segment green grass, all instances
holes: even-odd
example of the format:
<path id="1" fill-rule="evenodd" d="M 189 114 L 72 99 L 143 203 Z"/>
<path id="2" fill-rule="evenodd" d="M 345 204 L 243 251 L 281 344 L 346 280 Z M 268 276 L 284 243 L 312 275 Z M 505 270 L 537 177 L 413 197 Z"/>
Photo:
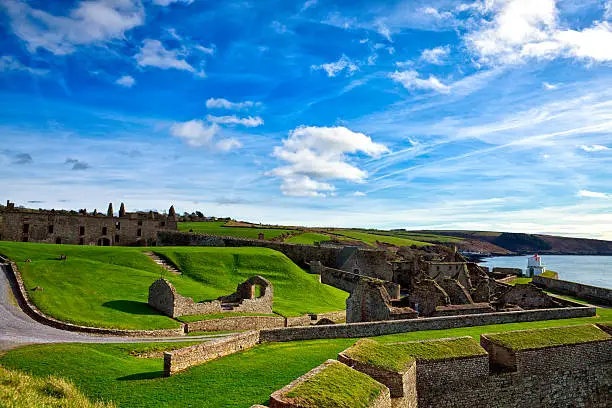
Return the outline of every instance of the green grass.
<path id="1" fill-rule="evenodd" d="M 339 353 L 353 344 L 356 339 L 332 339 L 285 343 L 269 343 L 189 369 L 169 378 L 162 378 L 163 359 L 141 359 L 133 357 L 129 354 L 151 345 L 117 344 L 55 344 L 28 346 L 8 351 L 0 360 L 0 364 L 12 369 L 23 370 L 37 376 L 55 375 L 69 379 L 91 400 L 112 400 L 123 408 L 158 407 L 190 407 L 196 401 L 200 408 L 247 408 L 256 403 L 266 403 L 271 393 L 283 387 L 328 359 L 335 359 Z M 612 321 L 612 309 L 600 308 L 597 317 L 518 323 L 403 333 L 378 337 L 376 341 L 383 343 L 466 336 L 478 339 L 480 334 L 506 331 Z"/>
<path id="2" fill-rule="evenodd" d="M 80 392 L 76 388 L 73 384 L 63 379 L 54 377 L 42 378 L 36 378 L 20 372 L 10 370 L 0 367 L 0 406 L 8 408 L 112 408 L 116 405 L 109 403 L 98 402 L 92 403 Z"/>
<path id="3" fill-rule="evenodd" d="M 294 230 L 270 228 L 244 227 L 225 227 L 225 222 L 178 222 L 178 230 L 186 232 L 191 230 L 195 233 L 243 238 L 256 239 L 258 238 L 259 233 L 264 233 L 264 238 L 267 239 L 276 238 L 285 233 L 291 233 L 295 232 Z"/>
<path id="4" fill-rule="evenodd" d="M 414 245 L 419 246 L 426 246 L 431 245 L 430 243 L 409 239 L 390 236 L 373 234 L 352 230 L 334 230 L 332 233 L 361 241 L 371 246 L 375 246 L 377 241 L 380 242 L 398 246 L 410 246 Z"/>
<path id="5" fill-rule="evenodd" d="M 426 343 L 418 342 L 412 342 L 394 343 L 386 344 L 366 339 L 360 341 L 346 351 L 346 355 L 356 360 L 386 369 L 394 371 L 403 371 L 414 359 L 419 360 L 435 360 L 482 355 L 486 354 L 485 350 L 481 348 L 477 341 L 471 337 L 468 336 L 450 339 L 443 339 Z"/>
<path id="6" fill-rule="evenodd" d="M 506 348 L 516 351 L 541 348 L 564 345 L 569 345 L 581 343 L 605 340 L 610 340 L 611 336 L 594 325 L 580 325 L 576 326 L 558 327 L 533 330 L 514 331 L 487 335 L 490 340 Z"/>
<path id="7" fill-rule="evenodd" d="M 341 363 L 335 362 L 328 365 L 312 377 L 294 387 L 285 394 L 286 398 L 304 408 L 366 408 L 383 392 L 384 386 L 365 374 L 352 369 Z"/>
<path id="8" fill-rule="evenodd" d="M 409 354 L 403 352 L 401 348 L 385 344 L 369 339 L 362 339 L 344 352 L 346 356 L 363 363 L 382 368 L 387 370 L 400 372 L 407 368 L 415 359 Z"/>
<path id="9" fill-rule="evenodd" d="M 547 270 L 540 275 L 543 277 L 549 278 L 553 279 L 556 279 L 558 275 L 556 272 L 549 270 Z"/>
<path id="10" fill-rule="evenodd" d="M 202 284 L 196 296 L 179 292 L 184 295 L 194 297 L 196 301 L 215 299 L 220 296 L 229 294 L 235 291 L 237 285 L 254 275 L 260 275 L 272 282 L 274 294 L 273 311 L 284 316 L 298 316 L 310 313 L 320 313 L 341 310 L 345 308 L 347 293 L 333 287 L 318 283 L 318 276 L 307 273 L 293 263 L 282 253 L 265 248 L 246 247 L 242 248 L 182 247 L 156 247 L 154 251 L 165 256 L 177 265 L 183 273 L 183 277 L 194 280 Z"/>
<path id="11" fill-rule="evenodd" d="M 391 230 L 392 231 L 380 230 L 359 230 L 363 232 L 380 235 L 395 236 L 393 237 L 403 238 L 425 242 L 434 243 L 459 243 L 465 240 L 462 238 L 451 236 L 440 235 L 428 233 L 419 233 L 407 231 Z"/>
<path id="12" fill-rule="evenodd" d="M 181 327 L 178 322 L 157 312 L 147 305 L 148 288 L 160 275 L 161 268 L 141 252 L 148 248 L 114 247 L 97 247 L 5 242 L 0 242 L 0 253 L 16 261 L 23 277 L 29 295 L 33 301 L 44 313 L 64 321 L 89 326 L 128 329 L 164 329 Z M 166 255 L 179 265 L 184 274 L 178 276 L 166 273 L 165 277 L 171 281 L 181 295 L 191 297 L 198 301 L 214 299 L 234 292 L 238 284 L 254 275 L 261 275 L 270 280 L 274 287 L 274 312 L 289 316 L 344 310 L 347 294 L 333 287 L 321 284 L 317 280 L 317 276 L 306 273 L 281 253 L 265 248 L 221 248 L 185 247 L 179 248 L 165 247 L 151 249 Z M 66 261 L 58 261 L 60 253 L 68 256 Z M 38 285 L 43 291 L 33 291 Z"/>
<path id="13" fill-rule="evenodd" d="M 532 278 L 524 277 L 518 277 L 506 283 L 513 286 L 517 284 L 528 284 L 532 282 Z"/>
<path id="14" fill-rule="evenodd" d="M 187 323 L 205 320 L 221 319 L 223 318 L 245 316 L 264 316 L 273 317 L 277 315 L 271 314 L 256 313 L 234 312 L 224 312 L 222 313 L 218 313 L 199 315 L 180 316 L 176 318 L 178 320 L 182 322 Z"/>
<path id="15" fill-rule="evenodd" d="M 325 242 L 331 240 L 330 236 L 323 234 L 317 233 L 307 232 L 299 235 L 293 236 L 285 240 L 284 242 L 299 244 L 304 244 L 311 245 L 317 242 Z"/>

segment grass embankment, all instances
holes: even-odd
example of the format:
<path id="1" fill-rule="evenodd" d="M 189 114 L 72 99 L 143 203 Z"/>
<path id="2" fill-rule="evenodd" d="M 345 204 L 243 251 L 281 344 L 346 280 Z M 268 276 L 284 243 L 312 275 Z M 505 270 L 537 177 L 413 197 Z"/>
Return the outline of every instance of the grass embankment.
<path id="1" fill-rule="evenodd" d="M 269 280 L 273 285 L 273 311 L 284 316 L 298 316 L 310 313 L 319 313 L 344 310 L 347 293 L 333 287 L 319 283 L 317 275 L 308 274 L 292 262 L 282 253 L 264 248 L 254 248 L 166 247 L 157 247 L 154 251 L 162 254 L 176 264 L 187 277 L 201 283 L 198 297 L 194 297 L 197 301 L 214 299 L 234 292 L 238 284 L 255 275 L 259 275 Z"/>
<path id="2" fill-rule="evenodd" d="M 413 240 L 431 243 L 459 243 L 465 240 L 462 238 L 451 236 L 440 235 L 428 233 L 419 233 L 407 231 L 397 230 L 358 230 L 361 232 L 372 234 L 388 236 Z"/>
<path id="3" fill-rule="evenodd" d="M 276 238 L 285 233 L 295 233 L 295 230 L 270 228 L 246 227 L 233 227 L 225 226 L 226 222 L 179 222 L 178 227 L 179 231 L 187 232 L 191 230 L 196 233 L 242 238 L 257 239 L 260 233 L 263 233 L 265 239 Z"/>
<path id="4" fill-rule="evenodd" d="M 342 363 L 337 362 L 326 365 L 319 373 L 299 384 L 285 394 L 286 398 L 304 408 L 355 408 L 355 401 L 361 402 L 361 406 L 366 407 L 379 396 L 385 387 L 372 378 L 365 374 L 352 369 Z"/>
<path id="5" fill-rule="evenodd" d="M 0 358 L 0 364 L 13 369 L 24 370 L 38 376 L 57 375 L 71 380 L 92 400 L 111 400 L 123 408 L 158 407 L 189 407 L 196 400 L 200 408 L 244 408 L 256 403 L 265 403 L 271 393 L 283 387 L 328 359 L 335 359 L 339 353 L 354 343 L 356 339 L 333 339 L 283 343 L 269 343 L 192 368 L 169 378 L 162 378 L 163 359 L 144 359 L 132 357 L 129 353 L 146 345 L 122 344 L 57 344 L 29 346 L 9 351 Z M 598 317 L 507 324 L 403 333 L 378 337 L 374 340 L 383 343 L 466 336 L 470 336 L 477 340 L 481 334 L 516 330 L 573 325 L 600 322 L 612 322 L 612 309 L 598 309 Z"/>
<path id="6" fill-rule="evenodd" d="M 191 297 L 198 301 L 214 299 L 234 292 L 238 284 L 254 275 L 261 275 L 271 281 L 274 287 L 274 312 L 289 316 L 343 310 L 347 293 L 319 283 L 316 276 L 304 272 L 281 253 L 265 248 L 206 248 L 200 247 L 162 248 L 98 247 L 6 242 L 0 242 L 0 253 L 17 262 L 29 295 L 33 301 L 44 313 L 64 321 L 89 326 L 128 329 L 164 329 L 181 327 L 178 322 L 157 312 L 148 306 L 148 288 L 160 275 L 162 269 L 142 252 L 148 250 L 155 250 L 171 258 L 182 269 L 183 275 L 164 274 L 181 295 Z M 68 255 L 66 261 L 58 261 L 60 254 Z M 43 289 L 34 291 L 37 286 Z"/>
<path id="7" fill-rule="evenodd" d="M 435 341 L 425 343 L 417 342 L 410 342 L 386 344 L 367 339 L 361 340 L 344 353 L 349 357 L 362 362 L 393 371 L 402 371 L 414 360 L 436 360 L 474 356 L 487 354 L 486 352 L 474 338 L 467 336 L 450 339 L 442 339 Z"/>
<path id="8" fill-rule="evenodd" d="M 318 242 L 323 242 L 330 241 L 331 237 L 327 235 L 323 234 L 310 232 L 306 232 L 299 235 L 292 236 L 284 241 L 285 242 L 299 244 L 305 244 L 310 245 L 314 244 Z"/>
<path id="9" fill-rule="evenodd" d="M 529 277 L 518 277 L 513 280 L 507 283 L 511 285 L 522 284 L 527 284 L 532 282 L 533 278 Z M 541 274 L 541 276 L 548 278 L 555 279 L 557 279 L 558 275 L 557 272 L 551 271 L 546 271 Z"/>
<path id="10" fill-rule="evenodd" d="M 9 408 L 115 408 L 115 404 L 102 402 L 92 402 L 80 392 L 76 388 L 72 383 L 60 378 L 53 377 L 41 378 L 36 378 L 20 372 L 10 370 L 0 367 L 0 407 Z"/>
<path id="11" fill-rule="evenodd" d="M 541 348 L 564 345 L 569 345 L 581 343 L 605 340 L 609 340 L 611 336 L 594 325 L 581 325 L 577 326 L 559 327 L 536 330 L 527 330 L 492 334 L 486 335 L 490 340 L 509 349 L 517 351 L 521 350 Z"/>
<path id="12" fill-rule="evenodd" d="M 428 246 L 432 244 L 426 242 L 415 240 L 391 236 L 374 234 L 352 230 L 333 230 L 332 233 L 356 240 L 361 241 L 371 246 L 376 246 L 376 241 L 383 243 L 399 246 L 410 246 L 414 245 L 419 246 Z"/>

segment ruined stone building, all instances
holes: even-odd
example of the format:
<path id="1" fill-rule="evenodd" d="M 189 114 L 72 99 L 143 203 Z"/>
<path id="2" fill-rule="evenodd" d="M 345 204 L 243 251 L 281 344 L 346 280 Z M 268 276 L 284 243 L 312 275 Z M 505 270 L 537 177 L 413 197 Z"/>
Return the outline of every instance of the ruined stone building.
<path id="1" fill-rule="evenodd" d="M 118 215 L 114 215 L 111 202 L 105 215 L 96 211 L 89 213 L 84 209 L 78 212 L 71 212 L 51 210 L 39 210 L 16 208 L 14 203 L 7 202 L 7 206 L 0 213 L 0 240 L 44 243 L 110 246 L 121 245 L 128 246 L 155 245 L 157 232 L 161 230 L 177 231 L 177 216 L 172 206 L 167 215 L 152 211 L 127 213 L 122 202 Z"/>

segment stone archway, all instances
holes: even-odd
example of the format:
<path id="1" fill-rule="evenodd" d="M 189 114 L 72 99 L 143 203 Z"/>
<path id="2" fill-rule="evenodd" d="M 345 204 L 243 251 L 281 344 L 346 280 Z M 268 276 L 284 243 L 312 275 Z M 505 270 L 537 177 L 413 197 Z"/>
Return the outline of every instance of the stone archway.
<path id="1" fill-rule="evenodd" d="M 103 237 L 98 239 L 98 246 L 111 246 L 111 243 L 109 238 Z"/>

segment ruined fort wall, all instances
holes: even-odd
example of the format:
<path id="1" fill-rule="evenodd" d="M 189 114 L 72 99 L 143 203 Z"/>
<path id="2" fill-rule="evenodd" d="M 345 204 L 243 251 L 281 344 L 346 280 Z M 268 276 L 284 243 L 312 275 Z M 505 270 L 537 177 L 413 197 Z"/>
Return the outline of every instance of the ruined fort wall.
<path id="1" fill-rule="evenodd" d="M 238 331 L 264 329 L 285 327 L 285 318 L 270 316 L 237 316 L 233 317 L 228 317 L 220 319 L 213 319 L 194 322 L 190 323 L 186 323 L 186 332 L 205 331 Z"/>
<path id="2" fill-rule="evenodd" d="M 568 295 L 583 299 L 587 299 L 596 302 L 607 305 L 612 305 L 612 289 L 597 287 L 564 280 L 553 279 L 537 275 L 533 277 L 533 284 L 548 290 L 562 294 Z"/>
<path id="3" fill-rule="evenodd" d="M 320 268 L 320 282 L 332 286 L 347 292 L 351 294 L 363 276 L 358 274 L 324 266 Z M 392 299 L 398 299 L 400 296 L 400 285 L 392 282 L 385 282 L 384 286 Z"/>
<path id="4" fill-rule="evenodd" d="M 476 366 L 443 361 L 428 367 L 419 361 L 417 365 L 417 391 L 419 407 L 460 408 L 487 408 L 492 407 L 517 408 L 530 406 L 547 407 L 567 407 L 572 406 L 600 408 L 608 407 L 608 400 L 612 387 L 612 341 L 607 341 L 571 346 L 560 346 L 517 353 L 519 364 L 518 372 L 488 373 L 480 363 Z"/>
<path id="5" fill-rule="evenodd" d="M 248 349 L 256 345 L 259 341 L 259 331 L 249 331 L 249 332 L 237 334 L 226 338 L 203 343 L 173 351 L 164 353 L 164 375 L 169 376 L 187 368 L 195 365 L 244 350 Z"/>
<path id="6" fill-rule="evenodd" d="M 293 327 L 278 329 L 261 330 L 261 342 L 283 342 L 288 341 L 333 338 L 354 338 L 378 336 L 382 335 L 415 331 L 444 329 L 473 326 L 559 319 L 596 316 L 596 311 L 595 307 L 577 307 L 573 308 L 561 308 L 523 311 L 501 312 L 469 315 L 386 321 L 301 327 Z"/>

